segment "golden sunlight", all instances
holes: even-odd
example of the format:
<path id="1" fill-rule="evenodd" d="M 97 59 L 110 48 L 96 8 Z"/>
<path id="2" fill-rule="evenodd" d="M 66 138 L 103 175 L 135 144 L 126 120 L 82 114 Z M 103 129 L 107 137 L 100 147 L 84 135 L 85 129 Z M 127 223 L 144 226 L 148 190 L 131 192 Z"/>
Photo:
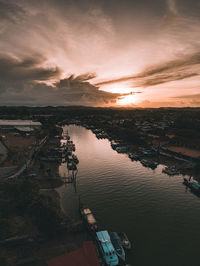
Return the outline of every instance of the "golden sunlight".
<path id="1" fill-rule="evenodd" d="M 132 105 L 136 104 L 136 103 L 138 99 L 137 100 L 137 96 L 136 94 L 133 94 L 129 95 L 120 97 L 117 101 L 117 105 Z"/>
<path id="2" fill-rule="evenodd" d="M 127 87 L 122 86 L 122 84 L 113 84 L 115 85 L 111 84 L 113 85 L 107 85 L 101 86 L 100 90 L 101 90 L 113 93 L 121 93 L 119 94 L 129 93 L 133 92 L 133 88 Z"/>

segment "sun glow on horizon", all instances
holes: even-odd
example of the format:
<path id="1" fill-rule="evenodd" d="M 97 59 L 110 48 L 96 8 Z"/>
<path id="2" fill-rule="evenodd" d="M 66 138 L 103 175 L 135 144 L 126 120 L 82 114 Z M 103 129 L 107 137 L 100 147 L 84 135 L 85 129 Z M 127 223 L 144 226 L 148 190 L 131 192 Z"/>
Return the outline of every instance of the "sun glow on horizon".
<path id="1" fill-rule="evenodd" d="M 126 86 L 127 85 L 123 86 L 120 84 L 113 84 L 115 85 L 111 84 L 113 85 L 105 85 L 100 88 L 100 90 L 101 90 L 113 93 L 121 93 L 119 94 L 129 93 L 133 92 L 134 88 Z"/>
<path id="2" fill-rule="evenodd" d="M 121 96 L 117 101 L 117 105 L 125 106 L 126 104 L 127 106 L 136 105 L 138 102 L 138 98 L 136 94 L 129 94 L 131 95 Z"/>

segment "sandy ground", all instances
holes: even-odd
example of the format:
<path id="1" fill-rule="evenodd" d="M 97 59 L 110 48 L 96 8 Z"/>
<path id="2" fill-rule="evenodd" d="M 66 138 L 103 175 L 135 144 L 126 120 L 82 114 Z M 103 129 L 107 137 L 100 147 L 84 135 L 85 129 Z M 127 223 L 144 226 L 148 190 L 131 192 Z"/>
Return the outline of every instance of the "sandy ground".
<path id="1" fill-rule="evenodd" d="M 6 134 L 6 139 L 4 141 L 8 148 L 13 149 L 11 148 L 22 149 L 26 149 L 30 147 L 31 149 L 31 145 L 33 145 L 35 141 L 35 137 L 33 136 L 24 137 L 22 136 L 15 136 L 11 133 L 7 133 L 9 134 Z"/>
<path id="2" fill-rule="evenodd" d="M 171 147 L 167 147 L 168 149 L 175 152 L 179 152 L 185 155 L 193 157 L 197 157 L 200 156 L 200 150 L 193 149 L 189 148 L 183 147 L 169 146 Z"/>
<path id="3" fill-rule="evenodd" d="M 13 133 L 8 133 L 7 132 L 6 137 L 4 140 L 5 145 L 7 146 L 9 150 L 7 159 L 4 161 L 2 167 L 7 167 L 18 166 L 22 164 L 25 160 L 30 151 L 35 143 L 35 137 L 33 136 L 24 137 L 22 136 L 14 136 Z"/>

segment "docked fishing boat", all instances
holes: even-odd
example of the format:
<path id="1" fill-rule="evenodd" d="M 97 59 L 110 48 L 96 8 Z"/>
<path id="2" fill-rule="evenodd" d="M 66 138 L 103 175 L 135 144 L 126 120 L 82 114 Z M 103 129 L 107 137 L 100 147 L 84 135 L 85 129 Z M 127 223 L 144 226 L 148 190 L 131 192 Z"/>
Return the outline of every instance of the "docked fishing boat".
<path id="1" fill-rule="evenodd" d="M 191 181 L 186 178 L 182 179 L 185 180 L 183 182 L 186 186 L 190 188 L 191 190 L 192 191 L 196 194 L 200 195 L 200 184 L 193 180 L 194 181 Z"/>
<path id="2" fill-rule="evenodd" d="M 158 164 L 155 162 L 144 159 L 142 159 L 141 162 L 143 166 L 148 167 L 154 169 L 156 168 Z"/>
<path id="3" fill-rule="evenodd" d="M 162 172 L 167 174 L 170 175 L 178 175 L 180 173 L 176 167 L 174 166 L 170 166 L 172 167 L 165 167 L 162 171 Z"/>
<path id="4" fill-rule="evenodd" d="M 114 148 L 114 150 L 121 145 L 120 144 L 120 143 L 116 141 L 111 141 L 111 146 L 113 150 Z"/>
<path id="5" fill-rule="evenodd" d="M 66 161 L 69 162 L 73 162 L 73 158 L 72 155 L 68 155 L 67 157 L 66 155 Z"/>
<path id="6" fill-rule="evenodd" d="M 108 231 L 104 230 L 106 231 L 100 231 L 96 233 L 97 237 L 97 241 L 99 245 L 100 250 L 102 254 L 107 265 L 112 266 L 118 265 L 119 264 L 119 260 L 117 256 L 116 252 L 111 241 L 110 237 L 108 233 Z"/>
<path id="7" fill-rule="evenodd" d="M 74 145 L 73 141 L 68 141 L 67 144 L 68 149 L 75 151 L 75 143 Z"/>
<path id="8" fill-rule="evenodd" d="M 124 261 L 125 261 L 125 253 L 120 239 L 117 233 L 116 232 L 112 232 L 110 233 L 111 241 L 115 249 L 118 256 Z"/>
<path id="9" fill-rule="evenodd" d="M 81 209 L 80 210 L 81 214 L 88 228 L 89 229 L 93 231 L 97 231 L 98 229 L 97 223 L 95 218 L 94 217 L 94 216 L 89 208 L 83 208 Z"/>
<path id="10" fill-rule="evenodd" d="M 72 161 L 73 162 L 68 162 L 67 165 L 68 170 L 77 170 L 77 168 L 76 164 Z"/>
<path id="11" fill-rule="evenodd" d="M 128 238 L 126 234 L 124 233 L 118 233 L 120 239 L 123 247 L 129 250 L 130 248 L 131 250 L 131 243 Z"/>
<path id="12" fill-rule="evenodd" d="M 132 154 L 132 158 L 137 161 L 138 160 L 140 160 L 141 156 L 138 154 Z"/>
<path id="13" fill-rule="evenodd" d="M 134 160 L 134 154 L 133 153 L 129 153 L 128 156 L 133 162 Z"/>
<path id="14" fill-rule="evenodd" d="M 128 149 L 128 147 L 126 146 L 120 146 L 115 149 L 118 153 L 127 153 Z"/>
<path id="15" fill-rule="evenodd" d="M 79 161 L 76 155 L 74 154 L 72 154 L 72 158 L 75 164 L 78 164 L 79 162 Z"/>
<path id="16" fill-rule="evenodd" d="M 72 149 L 68 147 L 66 148 L 66 152 L 65 152 L 67 156 L 72 155 Z"/>

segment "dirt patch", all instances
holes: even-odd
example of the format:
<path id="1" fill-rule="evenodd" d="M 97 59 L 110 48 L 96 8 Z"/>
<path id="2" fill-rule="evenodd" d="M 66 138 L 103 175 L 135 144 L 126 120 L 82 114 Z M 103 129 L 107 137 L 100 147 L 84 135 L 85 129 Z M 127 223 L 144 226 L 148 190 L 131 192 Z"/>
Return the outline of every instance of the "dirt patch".
<path id="1" fill-rule="evenodd" d="M 33 136 L 24 137 L 22 136 L 14 136 L 13 134 L 9 133 L 7 134 L 6 135 L 6 140 L 5 138 L 4 142 L 10 150 L 11 149 L 15 148 L 18 149 L 31 149 L 31 147 L 35 142 L 35 137 Z"/>
<path id="2" fill-rule="evenodd" d="M 27 136 L 29 137 L 21 136 L 15 136 L 11 133 L 7 133 L 4 142 L 8 149 L 8 156 L 2 166 L 5 167 L 15 166 L 19 166 L 24 163 L 31 150 L 35 144 L 35 137 L 33 136 Z"/>

